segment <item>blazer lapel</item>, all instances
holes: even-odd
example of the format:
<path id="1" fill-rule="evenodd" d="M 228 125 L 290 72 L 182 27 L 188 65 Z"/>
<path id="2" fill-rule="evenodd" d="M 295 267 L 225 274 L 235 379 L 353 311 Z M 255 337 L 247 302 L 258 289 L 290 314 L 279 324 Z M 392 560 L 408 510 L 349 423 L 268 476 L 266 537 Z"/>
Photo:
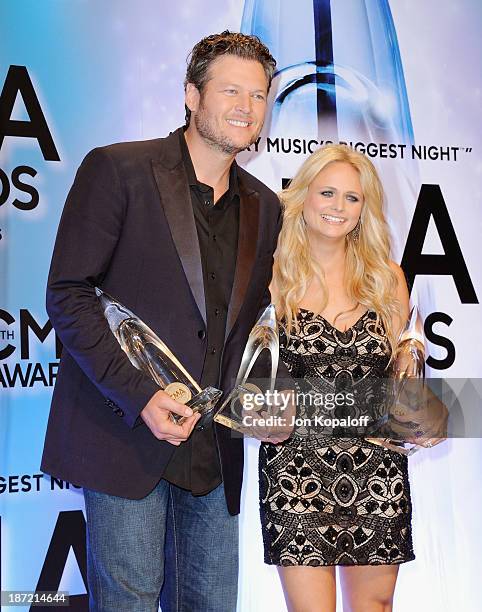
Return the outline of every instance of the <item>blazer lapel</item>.
<path id="1" fill-rule="evenodd" d="M 259 194 L 255 191 L 246 191 L 242 183 L 240 183 L 240 212 L 237 257 L 233 286 L 228 310 L 226 326 L 226 338 L 227 338 L 238 316 L 242 306 L 248 286 L 254 264 L 258 239 L 259 217 Z"/>
<path id="2" fill-rule="evenodd" d="M 182 161 L 178 132 L 176 131 L 166 139 L 166 153 L 161 160 L 152 160 L 153 171 L 172 237 L 193 296 L 203 320 L 206 325 L 206 310 L 200 249 L 186 173 Z"/>

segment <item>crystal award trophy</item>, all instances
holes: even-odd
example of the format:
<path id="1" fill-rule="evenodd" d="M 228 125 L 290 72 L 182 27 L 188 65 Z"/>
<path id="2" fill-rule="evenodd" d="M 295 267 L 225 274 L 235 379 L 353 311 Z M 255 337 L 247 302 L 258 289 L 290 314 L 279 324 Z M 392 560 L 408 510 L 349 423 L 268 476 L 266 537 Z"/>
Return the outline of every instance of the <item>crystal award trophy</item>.
<path id="1" fill-rule="evenodd" d="M 96 294 L 99 299 L 103 312 L 112 332 L 133 365 L 146 374 L 163 390 L 172 398 L 204 416 L 211 412 L 222 394 L 221 390 L 208 386 L 203 390 L 186 370 L 176 357 L 161 339 L 140 319 L 124 306 L 104 292 L 95 287 Z M 184 421 L 185 417 L 171 413 L 172 418 L 176 423 L 180 424 Z"/>
<path id="2" fill-rule="evenodd" d="M 403 454 L 410 455 L 423 447 L 412 442 L 413 438 L 422 437 L 427 434 L 425 423 L 427 402 L 431 394 L 424 381 L 425 367 L 425 346 L 422 320 L 415 305 L 411 311 L 406 327 L 401 333 L 391 363 L 391 390 L 388 401 L 388 411 L 375 425 L 376 438 L 366 438 L 371 442 L 385 447 Z"/>
<path id="3" fill-rule="evenodd" d="M 245 399 L 250 395 L 262 393 L 258 387 L 247 380 L 261 352 L 265 349 L 269 351 L 271 359 L 271 373 L 269 387 L 269 392 L 273 394 L 278 367 L 279 355 L 279 339 L 275 308 L 271 303 L 262 314 L 250 333 L 242 357 L 234 387 L 214 417 L 214 421 L 245 434 L 250 434 L 250 428 L 248 420 L 252 418 L 254 412 L 260 412 L 262 406 L 253 405 L 248 408 Z"/>

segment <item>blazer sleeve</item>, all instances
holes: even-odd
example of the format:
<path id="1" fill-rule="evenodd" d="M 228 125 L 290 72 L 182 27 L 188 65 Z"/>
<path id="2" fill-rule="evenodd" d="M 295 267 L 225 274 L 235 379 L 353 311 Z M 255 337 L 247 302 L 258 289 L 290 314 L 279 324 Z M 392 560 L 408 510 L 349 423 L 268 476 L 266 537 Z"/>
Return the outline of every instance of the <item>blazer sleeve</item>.
<path id="1" fill-rule="evenodd" d="M 95 285 L 100 285 L 109 265 L 122 229 L 127 202 L 115 164 L 104 149 L 95 149 L 86 156 L 79 169 L 67 198 L 59 226 L 48 279 L 46 302 L 47 311 L 54 328 L 64 347 L 91 381 L 107 399 L 107 403 L 114 402 L 122 409 L 126 423 L 131 427 L 140 423 L 139 414 L 151 397 L 159 388 L 152 380 L 133 366 L 113 335 L 104 317 L 94 290 Z"/>

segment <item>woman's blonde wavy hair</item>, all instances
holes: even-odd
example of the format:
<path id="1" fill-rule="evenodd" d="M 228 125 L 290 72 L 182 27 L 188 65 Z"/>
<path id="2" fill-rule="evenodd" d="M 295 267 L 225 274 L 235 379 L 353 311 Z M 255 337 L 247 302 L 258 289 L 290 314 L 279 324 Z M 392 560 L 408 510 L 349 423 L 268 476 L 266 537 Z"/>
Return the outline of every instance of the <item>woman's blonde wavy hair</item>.
<path id="1" fill-rule="evenodd" d="M 347 162 L 358 171 L 364 198 L 360 219 L 358 240 L 351 231 L 346 238 L 346 266 L 347 292 L 354 301 L 377 313 L 377 325 L 382 322 L 392 348 L 395 342 L 391 323 L 392 317 L 401 311 L 396 296 L 397 278 L 389 263 L 390 252 L 389 231 L 383 212 L 383 189 L 373 164 L 367 157 L 344 145 L 332 144 L 321 148 L 307 158 L 287 188 L 278 194 L 283 207 L 283 224 L 274 258 L 273 279 L 273 297 L 278 317 L 283 324 L 288 335 L 298 328 L 297 318 L 298 306 L 313 278 L 318 278 L 324 293 L 320 297 L 319 313 L 325 308 L 328 297 L 323 273 L 311 256 L 309 241 L 303 216 L 303 207 L 309 186 L 321 170 L 333 162 Z"/>

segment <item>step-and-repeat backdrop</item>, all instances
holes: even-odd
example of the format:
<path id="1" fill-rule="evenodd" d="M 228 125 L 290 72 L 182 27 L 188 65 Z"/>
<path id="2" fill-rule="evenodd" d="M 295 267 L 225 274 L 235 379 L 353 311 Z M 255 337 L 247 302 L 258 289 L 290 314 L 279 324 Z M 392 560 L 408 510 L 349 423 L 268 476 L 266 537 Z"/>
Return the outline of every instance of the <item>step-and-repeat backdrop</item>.
<path id="1" fill-rule="evenodd" d="M 347 142 L 370 157 L 380 172 L 386 191 L 394 259 L 401 262 L 412 285 L 412 297 L 422 312 L 428 344 L 427 372 L 431 377 L 478 378 L 482 372 L 479 350 L 482 343 L 480 237 L 482 233 L 482 167 L 480 110 L 482 103 L 482 6 L 478 0 L 443 2 L 436 0 L 245 0 L 184 0 L 174 3 L 157 0 L 69 0 L 3 0 L 0 6 L 0 496 L 1 586 L 3 590 L 69 590 L 72 608 L 87 610 L 83 501 L 80 489 L 41 473 L 39 466 L 53 383 L 57 373 L 59 349 L 44 307 L 45 284 L 55 235 L 64 200 L 80 161 L 90 148 L 114 142 L 163 136 L 183 123 L 183 83 L 186 54 L 203 35 L 228 29 L 258 34 L 278 60 L 266 123 L 258 142 L 238 157 L 244 166 L 275 190 L 291 177 L 306 156 L 324 142 Z M 434 449 L 420 452 L 410 459 L 416 560 L 401 567 L 395 609 L 446 612 L 480 610 L 481 486 L 482 444 L 476 419 L 458 419 L 456 437 Z M 257 444 L 249 440 L 241 526 L 240 612 L 285 609 L 275 569 L 263 566 L 257 502 Z"/>

